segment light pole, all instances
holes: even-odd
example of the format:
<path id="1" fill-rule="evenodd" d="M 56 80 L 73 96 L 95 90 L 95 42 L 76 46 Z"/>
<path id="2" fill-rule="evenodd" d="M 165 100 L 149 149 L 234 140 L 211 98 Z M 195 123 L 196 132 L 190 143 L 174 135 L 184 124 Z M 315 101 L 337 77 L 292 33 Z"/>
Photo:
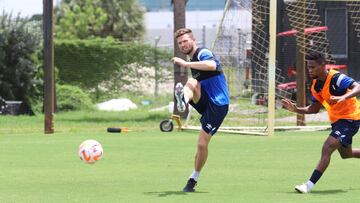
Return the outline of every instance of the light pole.
<path id="1" fill-rule="evenodd" d="M 161 36 L 156 36 L 154 39 L 155 43 L 155 47 L 154 58 L 155 64 L 154 62 L 155 70 L 155 96 L 158 96 L 158 86 L 159 80 L 158 69 L 159 69 L 157 49 L 158 43 L 160 40 Z"/>

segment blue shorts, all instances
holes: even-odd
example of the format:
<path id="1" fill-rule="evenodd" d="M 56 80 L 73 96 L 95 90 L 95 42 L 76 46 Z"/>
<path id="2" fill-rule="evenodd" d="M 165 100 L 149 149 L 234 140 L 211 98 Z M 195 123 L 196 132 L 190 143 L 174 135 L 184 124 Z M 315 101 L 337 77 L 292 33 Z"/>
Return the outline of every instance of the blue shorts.
<path id="1" fill-rule="evenodd" d="M 199 102 L 195 104 L 193 101 L 188 102 L 201 114 L 201 116 L 200 120 L 202 127 L 203 130 L 210 135 L 214 135 L 215 134 L 222 123 L 224 119 L 227 114 L 229 105 L 218 106 L 211 101 L 205 91 L 201 90 L 201 96 Z"/>
<path id="2" fill-rule="evenodd" d="M 343 147 L 347 147 L 347 146 L 352 144 L 352 137 L 358 132 L 360 124 L 360 120 L 351 120 L 341 119 L 331 124 L 332 128 L 332 132 L 329 134 L 333 137 L 339 140 Z"/>

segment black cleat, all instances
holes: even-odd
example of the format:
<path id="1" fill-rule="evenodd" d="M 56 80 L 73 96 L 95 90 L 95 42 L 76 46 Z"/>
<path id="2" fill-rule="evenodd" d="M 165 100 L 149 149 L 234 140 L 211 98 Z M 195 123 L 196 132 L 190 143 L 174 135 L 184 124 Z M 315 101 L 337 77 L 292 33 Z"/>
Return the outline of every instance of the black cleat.
<path id="1" fill-rule="evenodd" d="M 186 186 L 183 188 L 183 192 L 195 192 L 194 186 L 195 187 L 197 183 L 198 182 L 193 179 L 191 177 L 187 182 Z"/>

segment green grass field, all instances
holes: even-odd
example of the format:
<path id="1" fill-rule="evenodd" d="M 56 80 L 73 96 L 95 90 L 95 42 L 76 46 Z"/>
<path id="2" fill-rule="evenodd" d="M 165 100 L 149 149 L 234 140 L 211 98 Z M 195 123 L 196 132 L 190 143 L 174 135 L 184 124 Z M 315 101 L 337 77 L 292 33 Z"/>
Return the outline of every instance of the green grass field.
<path id="1" fill-rule="evenodd" d="M 193 159 L 196 148 L 197 132 L 183 132 L 161 133 L 158 128 L 160 120 L 167 117 L 166 113 L 144 114 L 139 111 L 129 113 L 116 113 L 82 112 L 57 114 L 55 124 L 56 134 L 43 135 L 43 117 L 14 117 L 4 116 L 0 117 L 0 202 L 268 202 L 360 202 L 360 159 L 341 160 L 337 153 L 333 155 L 332 163 L 311 194 L 302 195 L 294 192 L 294 185 L 307 181 L 318 160 L 322 144 L 328 133 L 324 132 L 301 133 L 287 132 L 278 133 L 273 137 L 246 136 L 218 133 L 211 142 L 208 161 L 200 177 L 196 193 L 184 193 L 180 192 L 193 168 Z M 88 165 L 80 161 L 77 154 L 79 144 L 86 139 L 95 139 L 102 143 L 105 153 L 103 159 L 94 165 Z M 128 126 L 132 131 L 126 134 L 114 134 L 106 133 L 106 126 Z M 360 146 L 360 141 L 355 137 L 353 146 Z"/>

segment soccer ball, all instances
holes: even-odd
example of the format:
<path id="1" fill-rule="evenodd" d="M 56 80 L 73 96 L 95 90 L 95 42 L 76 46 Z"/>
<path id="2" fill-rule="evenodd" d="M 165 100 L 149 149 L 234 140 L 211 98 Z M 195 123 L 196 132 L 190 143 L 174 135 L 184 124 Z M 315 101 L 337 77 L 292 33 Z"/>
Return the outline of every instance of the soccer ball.
<path id="1" fill-rule="evenodd" d="M 80 144 L 79 149 L 79 154 L 80 160 L 84 161 L 85 163 L 92 164 L 98 161 L 102 158 L 103 154 L 103 150 L 102 146 L 98 141 L 94 140 L 86 140 Z"/>

